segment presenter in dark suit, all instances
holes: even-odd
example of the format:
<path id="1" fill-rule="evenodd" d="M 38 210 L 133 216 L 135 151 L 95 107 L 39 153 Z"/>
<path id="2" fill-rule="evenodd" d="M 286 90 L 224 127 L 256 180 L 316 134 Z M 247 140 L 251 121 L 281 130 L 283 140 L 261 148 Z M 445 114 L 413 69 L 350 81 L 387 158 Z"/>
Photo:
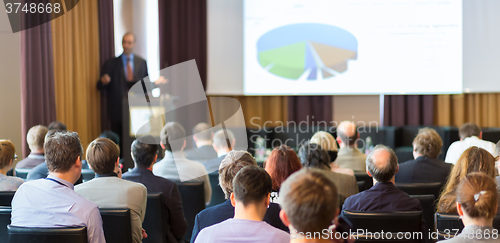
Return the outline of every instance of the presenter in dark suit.
<path id="1" fill-rule="evenodd" d="M 452 164 L 437 159 L 441 151 L 443 143 L 440 136 L 434 129 L 428 128 L 424 128 L 419 131 L 413 142 L 413 154 L 415 159 L 399 164 L 399 171 L 396 175 L 396 182 L 403 183 L 423 183 L 440 182 L 444 185 L 446 182 L 452 168 Z"/>
<path id="2" fill-rule="evenodd" d="M 126 97 L 129 90 L 136 82 L 148 76 L 147 64 L 145 60 L 132 52 L 136 44 L 135 35 L 128 31 L 123 37 L 122 42 L 123 52 L 119 57 L 112 58 L 105 62 L 101 73 L 101 77 L 97 84 L 98 89 L 107 94 L 107 108 L 108 114 L 111 124 L 111 130 L 116 133 L 122 136 L 122 103 L 123 97 Z M 155 84 L 166 83 L 166 81 L 162 76 L 160 79 L 155 82 Z"/>

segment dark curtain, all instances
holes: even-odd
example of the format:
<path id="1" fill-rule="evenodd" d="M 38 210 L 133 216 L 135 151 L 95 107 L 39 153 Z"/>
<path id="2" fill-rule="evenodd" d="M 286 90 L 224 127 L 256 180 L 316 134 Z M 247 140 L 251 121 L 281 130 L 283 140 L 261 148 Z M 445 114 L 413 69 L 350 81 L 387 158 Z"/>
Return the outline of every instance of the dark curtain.
<path id="1" fill-rule="evenodd" d="M 55 96 L 52 41 L 51 24 L 49 21 L 48 23 L 40 25 L 36 27 L 21 31 L 21 96 L 22 128 L 23 157 L 25 157 L 30 153 L 26 140 L 26 135 L 28 131 L 32 126 L 40 124 L 47 125 L 56 119 Z M 31 18 L 30 14 L 26 14 L 27 18 Z"/>
<path id="2" fill-rule="evenodd" d="M 429 126 L 433 125 L 434 117 L 434 95 L 386 95 L 384 98 L 384 125 L 389 126 L 421 125 Z"/>
<path id="3" fill-rule="evenodd" d="M 114 25 L 113 4 L 113 0 L 98 0 L 99 16 L 99 34 L 100 56 L 100 64 L 102 69 L 105 62 L 109 59 L 115 57 L 114 38 Z M 102 131 L 111 129 L 111 125 L 109 119 L 107 109 L 107 100 L 105 92 L 100 92 L 101 110 L 101 129 Z"/>
<path id="4" fill-rule="evenodd" d="M 333 111 L 332 96 L 289 96 L 288 99 L 288 121 L 294 121 L 298 123 L 305 121 L 310 125 L 322 121 L 326 121 L 329 125 L 333 118 Z"/>

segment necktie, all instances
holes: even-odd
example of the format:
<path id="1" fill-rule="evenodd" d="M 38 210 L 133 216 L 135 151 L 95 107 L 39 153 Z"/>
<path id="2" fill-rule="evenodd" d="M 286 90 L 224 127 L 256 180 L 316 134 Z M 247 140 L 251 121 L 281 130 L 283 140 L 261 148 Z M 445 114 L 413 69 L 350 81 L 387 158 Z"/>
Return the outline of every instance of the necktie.
<path id="1" fill-rule="evenodd" d="M 132 68 L 130 62 L 130 57 L 127 57 L 127 81 L 133 81 L 133 73 Z"/>

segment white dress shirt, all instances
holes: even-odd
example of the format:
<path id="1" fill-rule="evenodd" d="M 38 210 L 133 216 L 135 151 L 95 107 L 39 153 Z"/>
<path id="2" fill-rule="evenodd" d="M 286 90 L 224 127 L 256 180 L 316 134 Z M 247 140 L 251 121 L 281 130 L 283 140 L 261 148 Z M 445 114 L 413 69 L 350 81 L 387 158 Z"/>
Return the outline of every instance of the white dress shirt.
<path id="1" fill-rule="evenodd" d="M 468 137 L 461 141 L 457 141 L 451 144 L 446 154 L 445 162 L 453 164 L 455 164 L 458 160 L 464 151 L 473 146 L 478 146 L 476 147 L 482 148 L 486 150 L 492 154 L 496 158 L 497 154 L 495 150 L 495 144 L 491 142 L 480 139 L 475 136 L 471 136 L 473 137 Z"/>

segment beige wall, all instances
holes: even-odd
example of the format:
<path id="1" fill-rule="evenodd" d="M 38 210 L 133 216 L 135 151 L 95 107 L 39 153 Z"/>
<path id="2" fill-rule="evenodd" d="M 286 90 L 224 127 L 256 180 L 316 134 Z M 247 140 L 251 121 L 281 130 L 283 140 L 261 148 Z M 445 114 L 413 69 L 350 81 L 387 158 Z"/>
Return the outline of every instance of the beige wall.
<path id="1" fill-rule="evenodd" d="M 0 81 L 0 139 L 9 139 L 16 145 L 16 153 L 20 156 L 22 153 L 22 149 L 21 114 L 20 80 L 20 34 L 18 33 L 13 34 L 10 25 L 8 18 L 6 14 L 0 14 L 0 57 L 0 74 L 1 72 Z M 5 13 L 5 6 L 1 3 L 0 12 Z"/>
<path id="2" fill-rule="evenodd" d="M 354 121 L 359 125 L 365 124 L 368 125 L 375 126 L 380 123 L 379 95 L 352 95 L 348 96 L 333 96 L 333 121 L 340 122 L 346 120 Z"/>

